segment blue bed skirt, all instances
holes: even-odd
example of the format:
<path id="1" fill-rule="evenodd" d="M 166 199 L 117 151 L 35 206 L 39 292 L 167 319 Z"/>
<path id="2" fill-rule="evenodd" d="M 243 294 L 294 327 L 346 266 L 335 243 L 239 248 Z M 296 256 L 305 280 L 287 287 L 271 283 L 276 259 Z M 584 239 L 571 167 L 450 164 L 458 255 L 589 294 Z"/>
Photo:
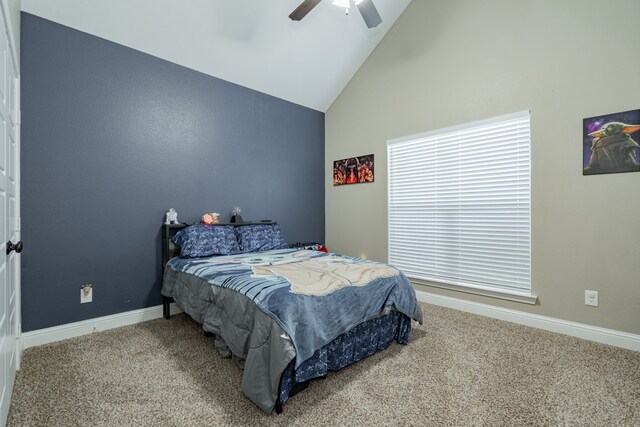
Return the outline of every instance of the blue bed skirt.
<path id="1" fill-rule="evenodd" d="M 401 344 L 407 344 L 411 330 L 411 319 L 403 314 L 394 311 L 389 314 L 363 323 L 337 338 L 315 352 L 311 358 L 302 363 L 299 367 L 295 370 L 295 359 L 287 367 L 283 373 L 281 378 L 279 396 L 279 404 L 283 404 L 289 399 L 291 391 L 295 385 L 316 378 L 325 377 L 329 371 L 336 371 L 365 358 L 387 347 L 395 340 Z"/>

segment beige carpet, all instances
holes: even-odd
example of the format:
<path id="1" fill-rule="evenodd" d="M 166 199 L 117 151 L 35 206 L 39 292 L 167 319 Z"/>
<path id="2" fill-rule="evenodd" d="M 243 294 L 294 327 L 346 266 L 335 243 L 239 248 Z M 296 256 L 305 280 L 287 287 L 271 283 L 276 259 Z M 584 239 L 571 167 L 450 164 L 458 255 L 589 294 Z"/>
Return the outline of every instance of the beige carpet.
<path id="1" fill-rule="evenodd" d="M 434 306 L 424 305 L 426 324 L 415 328 L 409 346 L 393 345 L 388 349 L 311 385 L 286 404 L 282 415 L 265 415 L 239 391 L 241 372 L 230 360 L 221 359 L 216 353 L 211 341 L 203 336 L 197 325 L 182 314 L 169 321 L 161 319 L 26 350 L 14 390 L 9 417 L 9 426 L 185 425 L 189 426 L 246 425 L 363 425 L 468 426 L 561 425 L 640 426 L 640 353 L 616 348 Z"/>

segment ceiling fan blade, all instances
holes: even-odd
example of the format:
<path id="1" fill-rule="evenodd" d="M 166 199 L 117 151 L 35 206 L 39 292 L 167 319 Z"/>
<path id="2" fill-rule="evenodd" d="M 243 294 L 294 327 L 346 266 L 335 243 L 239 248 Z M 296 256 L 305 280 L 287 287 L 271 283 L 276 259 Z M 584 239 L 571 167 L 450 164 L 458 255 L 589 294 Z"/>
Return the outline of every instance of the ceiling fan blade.
<path id="1" fill-rule="evenodd" d="M 319 4 L 321 0 L 304 0 L 289 16 L 290 20 L 299 21 L 305 17 L 309 12 Z"/>
<path id="2" fill-rule="evenodd" d="M 364 0 L 356 5 L 361 14 L 368 28 L 373 28 L 378 26 L 382 21 L 381 17 L 376 8 L 372 0 Z"/>

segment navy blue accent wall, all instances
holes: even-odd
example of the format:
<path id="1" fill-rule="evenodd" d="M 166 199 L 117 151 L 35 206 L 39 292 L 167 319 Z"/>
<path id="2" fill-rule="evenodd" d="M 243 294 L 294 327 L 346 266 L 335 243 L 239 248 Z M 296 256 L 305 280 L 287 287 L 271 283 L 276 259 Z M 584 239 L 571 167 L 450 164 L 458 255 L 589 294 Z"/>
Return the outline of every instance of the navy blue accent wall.
<path id="1" fill-rule="evenodd" d="M 229 221 L 231 207 L 241 206 L 244 220 L 274 219 L 280 223 L 287 241 L 324 241 L 324 114 L 286 101 L 203 74 L 56 23 L 23 13 L 21 30 L 22 78 L 22 235 L 25 246 L 22 257 L 22 323 L 24 332 L 161 304 L 160 229 L 165 211 L 175 207 L 181 221 L 195 221 L 205 212 L 220 211 L 222 221 Z M 93 283 L 93 303 L 80 304 L 80 285 Z"/>

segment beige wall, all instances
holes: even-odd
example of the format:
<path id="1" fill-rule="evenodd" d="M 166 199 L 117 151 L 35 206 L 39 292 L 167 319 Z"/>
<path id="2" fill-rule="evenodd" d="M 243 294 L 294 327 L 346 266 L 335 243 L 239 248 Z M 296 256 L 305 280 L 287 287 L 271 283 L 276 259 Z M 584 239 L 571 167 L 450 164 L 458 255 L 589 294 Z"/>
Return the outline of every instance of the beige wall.
<path id="1" fill-rule="evenodd" d="M 597 1 L 543 0 L 414 0 L 326 114 L 326 242 L 330 250 L 387 261 L 387 185 L 386 140 L 527 109 L 531 110 L 532 128 L 532 289 L 539 297 L 539 306 L 529 305 L 423 287 L 427 291 L 633 333 L 640 334 L 640 172 L 582 177 L 582 118 L 640 108 L 640 2 L 636 0 Z M 335 187 L 331 186 L 331 160 L 371 153 L 376 155 L 376 183 Z M 599 290 L 600 307 L 584 306 L 584 289 Z"/>

